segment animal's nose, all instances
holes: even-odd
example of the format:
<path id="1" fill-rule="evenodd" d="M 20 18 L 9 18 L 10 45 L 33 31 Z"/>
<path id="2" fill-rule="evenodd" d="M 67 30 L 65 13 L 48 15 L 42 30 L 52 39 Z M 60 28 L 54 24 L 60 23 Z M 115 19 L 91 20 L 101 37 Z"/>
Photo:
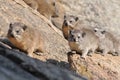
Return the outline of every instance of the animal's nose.
<path id="1" fill-rule="evenodd" d="M 75 42 L 79 42 L 81 40 L 78 39 L 74 39 Z"/>
<path id="2" fill-rule="evenodd" d="M 68 26 L 68 24 L 66 20 L 64 22 L 65 27 L 66 26 Z"/>
<path id="3" fill-rule="evenodd" d="M 12 37 L 14 37 L 14 35 L 12 33 L 8 34 Z"/>
<path id="4" fill-rule="evenodd" d="M 51 16 L 54 18 L 59 17 L 59 15 L 56 11 L 56 13 L 53 13 L 55 14 Z"/>
<path id="5" fill-rule="evenodd" d="M 73 39 L 74 42 L 76 42 L 76 39 Z"/>

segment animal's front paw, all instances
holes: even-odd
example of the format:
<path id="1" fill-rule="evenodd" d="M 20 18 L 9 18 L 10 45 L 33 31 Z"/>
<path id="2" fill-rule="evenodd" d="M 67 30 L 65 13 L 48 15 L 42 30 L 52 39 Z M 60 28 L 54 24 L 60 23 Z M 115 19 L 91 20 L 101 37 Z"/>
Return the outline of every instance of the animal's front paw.
<path id="1" fill-rule="evenodd" d="M 103 56 L 107 55 L 105 53 L 101 53 L 102 57 Z"/>
<path id="2" fill-rule="evenodd" d="M 90 53 L 86 55 L 88 55 L 88 56 L 92 57 L 92 53 Z"/>
<path id="3" fill-rule="evenodd" d="M 44 56 L 46 54 L 39 52 L 35 52 L 36 55 L 40 56 Z"/>
<path id="4" fill-rule="evenodd" d="M 32 57 L 34 56 L 30 53 L 28 53 L 29 58 L 30 57 Z"/>
<path id="5" fill-rule="evenodd" d="M 86 56 L 81 56 L 81 60 L 82 59 L 86 60 Z"/>
<path id="6" fill-rule="evenodd" d="M 113 52 L 112 55 L 115 56 L 120 56 L 120 53 L 116 52 Z"/>

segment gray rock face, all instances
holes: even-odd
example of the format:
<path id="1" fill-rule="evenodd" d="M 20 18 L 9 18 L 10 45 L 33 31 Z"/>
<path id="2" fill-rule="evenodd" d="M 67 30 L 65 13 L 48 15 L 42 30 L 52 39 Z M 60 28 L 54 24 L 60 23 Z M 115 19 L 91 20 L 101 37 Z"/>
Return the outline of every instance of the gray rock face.
<path id="1" fill-rule="evenodd" d="M 0 36 L 2 35 L 6 36 L 8 29 L 10 23 L 18 21 L 23 22 L 27 25 L 29 25 L 40 30 L 40 31 L 44 37 L 46 49 L 49 53 L 44 55 L 46 56 L 50 56 L 47 58 L 54 60 L 54 59 L 58 61 L 63 61 L 67 62 L 67 57 L 66 53 L 70 50 L 67 41 L 61 36 L 59 34 L 60 31 L 55 29 L 51 28 L 42 16 L 33 10 L 29 7 L 21 0 L 0 0 Z M 0 64 L 1 62 L 0 69 L 0 79 L 3 80 L 54 80 L 83 80 L 85 79 L 81 77 L 66 70 L 62 69 L 59 68 L 47 63 L 40 61 L 36 59 L 33 59 L 20 52 L 9 49 L 7 49 L 7 46 L 2 46 L 0 42 Z M 119 34 L 120 36 L 120 27 L 119 29 L 120 23 L 120 0 L 68 0 L 61 0 L 61 3 L 65 9 L 66 13 L 75 15 L 79 16 L 81 21 L 83 21 L 86 26 L 97 27 L 95 26 L 105 28 L 105 30 L 112 32 L 118 37 Z M 87 71 L 93 73 L 93 76 L 96 76 L 95 80 L 99 79 L 114 80 L 118 80 L 120 77 L 119 73 L 120 73 L 119 65 L 120 63 L 120 59 L 119 57 L 115 57 L 108 55 L 108 57 L 102 57 L 95 54 L 96 55 L 92 57 L 85 63 L 89 63 L 90 64 L 86 66 L 91 68 L 87 69 L 85 65 L 85 70 L 85 72 Z M 82 67 L 79 67 L 79 65 L 84 66 L 83 64 L 78 63 L 77 67 L 74 64 L 75 68 L 82 68 Z M 92 64 L 90 63 L 92 58 Z M 73 62 L 75 61 L 74 59 Z"/>
<path id="2" fill-rule="evenodd" d="M 110 31 L 114 32 L 118 34 L 120 34 L 119 30 L 120 31 L 119 25 L 120 26 L 120 1 L 118 0 L 76 0 L 78 1 L 74 0 L 68 1 L 67 0 L 63 0 L 63 4 L 65 7 L 65 9 L 69 15 L 70 14 L 79 15 L 80 18 L 82 18 L 80 19 L 84 21 L 87 26 L 89 26 L 96 27 L 94 26 L 102 27 Z"/>
<path id="3" fill-rule="evenodd" d="M 58 68 L 58 67 L 52 65 L 41 61 L 39 60 L 28 57 L 26 54 L 21 52 L 17 50 L 12 50 L 11 47 L 8 47 L 3 44 L 0 41 L 0 64 L 1 62 L 0 69 L 0 80 L 84 80 L 84 78 L 67 70 Z M 0 0 L 0 18 L 1 16 L 0 23 L 0 27 L 3 32 L 4 32 L 4 36 L 6 36 L 8 30 L 9 24 L 18 21 L 23 22 L 28 25 L 29 25 L 34 28 L 36 28 L 41 31 L 41 32 L 44 37 L 46 49 L 48 52 L 47 56 L 45 53 L 45 55 L 54 60 L 55 59 L 59 61 L 60 60 L 68 62 L 67 61 L 67 55 L 65 54 L 69 49 L 68 44 L 67 46 L 67 41 L 50 27 L 49 25 L 48 27 L 47 21 L 44 21 L 44 17 L 43 19 L 39 14 L 33 12 L 31 8 L 25 6 L 27 5 L 20 3 L 16 3 L 20 1 L 18 0 Z M 55 45 L 60 45 L 58 46 Z M 9 48 L 11 49 L 8 49 Z"/>
<path id="4" fill-rule="evenodd" d="M 67 70 L 58 68 L 59 67 L 54 66 L 51 64 L 46 63 L 41 61 L 37 59 L 34 59 L 29 57 L 24 53 L 17 51 L 12 50 L 7 48 L 0 44 L 0 64 L 1 62 L 0 69 L 0 76 L 1 80 L 86 80 L 86 79 L 78 75 Z"/>
<path id="5" fill-rule="evenodd" d="M 61 36 L 56 32 L 55 32 L 53 28 L 52 28 L 48 25 L 47 21 L 44 20 L 40 14 L 34 11 L 29 7 L 26 7 L 25 2 L 23 5 L 23 2 L 19 0 L 0 0 L 0 18 L 1 16 L 0 23 L 0 27 L 4 33 L 4 35 L 6 35 L 8 31 L 9 25 L 11 23 L 18 22 L 22 22 L 30 27 L 36 28 L 41 32 L 44 37 L 45 45 L 45 51 L 46 49 L 48 54 L 49 52 L 50 56 L 48 57 L 51 57 L 55 59 L 60 60 L 67 61 L 67 57 L 66 54 L 69 50 L 69 46 L 67 45 L 67 41 Z M 44 55 L 49 55 L 47 54 L 46 54 Z M 54 45 L 55 44 L 57 45 Z"/>

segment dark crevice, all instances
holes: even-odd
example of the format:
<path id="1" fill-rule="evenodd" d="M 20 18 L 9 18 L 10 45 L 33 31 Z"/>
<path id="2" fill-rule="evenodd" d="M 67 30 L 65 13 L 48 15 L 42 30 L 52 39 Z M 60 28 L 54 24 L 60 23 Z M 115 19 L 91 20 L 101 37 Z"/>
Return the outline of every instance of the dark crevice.
<path id="1" fill-rule="evenodd" d="M 0 55 L 1 55 L 11 60 L 12 61 L 24 70 L 31 74 L 32 75 L 36 77 L 41 79 L 42 78 L 44 80 L 49 80 L 49 78 L 48 78 L 43 74 L 37 71 L 33 66 L 28 64 L 29 65 L 25 65 L 21 64 L 25 62 L 24 61 L 16 56 L 11 54 L 7 54 L 6 51 L 0 48 Z"/>

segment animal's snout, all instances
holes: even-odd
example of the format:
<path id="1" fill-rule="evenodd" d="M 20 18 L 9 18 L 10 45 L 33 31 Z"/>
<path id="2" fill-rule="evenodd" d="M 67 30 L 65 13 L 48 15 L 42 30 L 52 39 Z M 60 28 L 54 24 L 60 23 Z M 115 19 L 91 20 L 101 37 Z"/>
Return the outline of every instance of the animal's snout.
<path id="1" fill-rule="evenodd" d="M 65 27 L 66 26 L 68 26 L 68 24 L 66 20 L 64 22 Z"/>
<path id="2" fill-rule="evenodd" d="M 74 42 L 76 42 L 76 39 L 73 39 Z"/>
<path id="3" fill-rule="evenodd" d="M 74 42 L 79 42 L 79 40 L 77 39 L 73 39 Z"/>
<path id="4" fill-rule="evenodd" d="M 15 36 L 11 33 L 9 33 L 9 36 L 13 37 Z"/>
<path id="5" fill-rule="evenodd" d="M 59 17 L 59 16 L 58 12 L 55 12 L 54 15 L 51 16 L 54 18 Z"/>

